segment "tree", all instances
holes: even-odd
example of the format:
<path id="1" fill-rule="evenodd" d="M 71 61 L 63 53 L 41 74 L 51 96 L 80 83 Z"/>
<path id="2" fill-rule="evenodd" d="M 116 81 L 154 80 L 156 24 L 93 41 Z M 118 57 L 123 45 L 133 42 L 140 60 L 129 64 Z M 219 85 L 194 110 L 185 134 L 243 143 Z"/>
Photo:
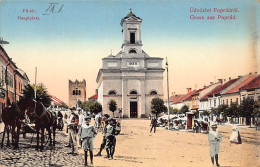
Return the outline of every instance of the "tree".
<path id="1" fill-rule="evenodd" d="M 243 111 L 241 116 L 247 117 L 246 118 L 246 124 L 250 124 L 251 125 L 250 121 L 251 123 L 251 120 L 250 119 L 253 113 L 254 109 L 254 102 L 255 104 L 254 100 L 248 97 L 249 98 L 247 98 L 243 100 L 241 105 L 242 111 Z"/>
<path id="2" fill-rule="evenodd" d="M 240 117 L 242 112 L 241 111 L 241 107 L 236 103 L 231 103 L 230 107 L 226 110 L 228 110 L 228 113 L 230 117 L 235 117 L 236 118 Z"/>
<path id="3" fill-rule="evenodd" d="M 80 107 L 84 110 L 86 111 L 90 111 L 90 105 L 91 107 L 94 103 L 94 101 L 86 101 L 82 103 L 81 103 Z"/>
<path id="4" fill-rule="evenodd" d="M 164 103 L 163 99 L 159 98 L 153 98 L 151 102 L 151 112 L 156 115 L 156 119 L 157 117 L 157 115 L 163 112 L 166 112 L 167 110 L 167 108 L 164 104 Z"/>
<path id="5" fill-rule="evenodd" d="M 220 105 L 215 109 L 217 116 L 220 116 L 221 112 L 223 115 L 223 117 L 226 122 L 227 119 L 226 118 L 228 114 L 227 112 L 228 108 L 228 105 L 223 104 L 221 105 Z"/>
<path id="6" fill-rule="evenodd" d="M 117 109 L 117 102 L 113 99 L 111 99 L 108 104 L 109 110 L 113 113 L 113 117 L 114 117 L 114 113 Z"/>
<path id="7" fill-rule="evenodd" d="M 182 106 L 181 110 L 180 108 L 181 113 L 184 113 L 186 115 L 187 112 L 189 112 L 189 107 L 187 105 L 183 105 L 185 106 Z"/>
<path id="8" fill-rule="evenodd" d="M 170 112 L 172 114 L 177 114 L 179 111 L 180 110 L 176 108 L 172 108 L 172 106 Z"/>
<path id="9" fill-rule="evenodd" d="M 92 103 L 91 103 L 89 112 L 90 111 L 92 113 L 97 114 L 101 112 L 102 110 L 102 105 L 98 102 L 94 102 Z"/>
<path id="10" fill-rule="evenodd" d="M 207 116 L 211 113 L 207 110 L 204 110 L 201 115 L 203 115 Z"/>
<path id="11" fill-rule="evenodd" d="M 45 107 L 49 107 L 51 104 L 51 96 L 48 94 L 47 89 L 41 82 L 40 84 L 36 86 L 36 101 L 41 102 L 42 102 Z M 23 91 L 24 97 L 28 99 L 34 99 L 35 94 L 34 91 L 35 93 L 34 89 L 35 87 L 33 84 L 33 86 L 29 84 L 26 86 L 25 87 Z"/>
<path id="12" fill-rule="evenodd" d="M 258 101 L 255 101 L 253 115 L 256 117 L 260 117 L 260 100 L 256 100 Z"/>

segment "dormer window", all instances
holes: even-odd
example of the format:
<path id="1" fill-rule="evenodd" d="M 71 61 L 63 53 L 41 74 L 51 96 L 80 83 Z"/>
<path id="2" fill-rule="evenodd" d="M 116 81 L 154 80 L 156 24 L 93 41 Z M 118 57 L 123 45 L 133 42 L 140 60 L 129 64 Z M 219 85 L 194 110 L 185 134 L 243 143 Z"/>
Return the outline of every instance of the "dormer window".
<path id="1" fill-rule="evenodd" d="M 135 44 L 135 34 L 136 33 L 132 32 L 130 34 L 130 44 Z"/>
<path id="2" fill-rule="evenodd" d="M 130 55 L 132 53 L 137 53 L 136 50 L 133 49 L 129 50 Z"/>

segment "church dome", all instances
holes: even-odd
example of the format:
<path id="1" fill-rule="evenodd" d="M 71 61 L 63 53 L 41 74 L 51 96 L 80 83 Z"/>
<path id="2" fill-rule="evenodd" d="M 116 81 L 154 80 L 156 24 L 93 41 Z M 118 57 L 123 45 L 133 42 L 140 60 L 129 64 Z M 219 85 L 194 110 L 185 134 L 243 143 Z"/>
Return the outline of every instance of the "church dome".
<path id="1" fill-rule="evenodd" d="M 125 19 L 130 18 L 128 17 L 133 17 L 138 19 L 142 19 L 138 17 L 132 12 L 132 9 L 130 9 L 130 11 L 127 15 L 127 16 L 121 19 L 121 21 L 120 25 L 122 26 Z"/>

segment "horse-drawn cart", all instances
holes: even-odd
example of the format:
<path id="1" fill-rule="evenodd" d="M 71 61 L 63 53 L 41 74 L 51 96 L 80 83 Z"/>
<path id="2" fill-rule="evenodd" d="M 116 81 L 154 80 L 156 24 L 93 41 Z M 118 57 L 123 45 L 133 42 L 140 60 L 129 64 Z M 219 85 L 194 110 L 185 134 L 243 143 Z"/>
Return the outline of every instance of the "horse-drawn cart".
<path id="1" fill-rule="evenodd" d="M 31 141 L 32 144 L 34 137 L 35 139 L 37 134 L 36 130 L 35 125 L 34 123 L 22 122 L 21 131 L 20 135 L 21 134 L 23 134 L 23 137 L 26 138 L 26 135 L 27 133 L 32 134 L 31 138 L 30 142 Z M 46 145 L 48 143 L 49 139 L 48 133 L 45 133 L 44 136 L 44 144 Z"/>

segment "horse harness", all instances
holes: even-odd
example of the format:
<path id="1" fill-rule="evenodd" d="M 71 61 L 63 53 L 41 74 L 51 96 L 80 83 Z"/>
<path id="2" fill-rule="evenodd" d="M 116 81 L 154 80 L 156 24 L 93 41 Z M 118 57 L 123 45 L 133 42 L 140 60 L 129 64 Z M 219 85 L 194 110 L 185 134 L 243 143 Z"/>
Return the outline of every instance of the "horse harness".
<path id="1" fill-rule="evenodd" d="M 45 114 L 48 120 L 48 122 L 51 122 L 51 113 L 49 113 L 47 112 L 45 107 L 44 107 L 42 103 L 39 104 L 41 104 L 43 108 L 43 113 L 42 111 L 41 115 L 37 115 L 36 112 L 36 107 L 37 103 L 36 105 L 37 101 L 33 100 L 34 102 L 34 116 L 37 117 L 35 118 L 39 120 L 40 119 L 44 117 Z"/>

